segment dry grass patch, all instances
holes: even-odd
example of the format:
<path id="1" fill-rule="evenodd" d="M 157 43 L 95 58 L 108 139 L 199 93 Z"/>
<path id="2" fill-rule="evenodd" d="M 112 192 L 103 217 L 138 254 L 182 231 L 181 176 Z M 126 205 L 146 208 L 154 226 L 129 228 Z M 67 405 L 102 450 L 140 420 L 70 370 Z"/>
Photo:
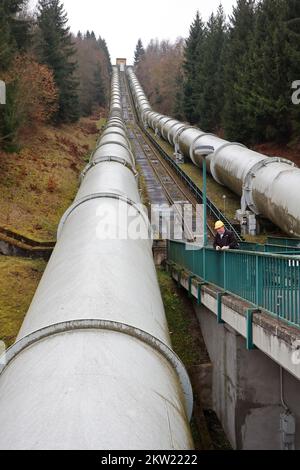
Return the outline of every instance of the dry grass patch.
<path id="1" fill-rule="evenodd" d="M 20 328 L 42 275 L 46 267 L 46 262 L 43 260 L 34 260 L 18 258 L 4 257 L 0 257 L 0 341 L 4 341 L 7 347 L 13 344 Z"/>
<path id="2" fill-rule="evenodd" d="M 58 128 L 42 127 L 36 135 L 24 135 L 22 150 L 18 153 L 9 154 L 0 151 L 0 225 L 21 234 L 39 241 L 48 241 L 56 238 L 56 229 L 61 217 L 74 198 L 78 189 L 80 173 L 86 164 L 98 138 L 99 132 L 97 126 L 98 122 L 91 118 L 83 118 L 76 124 L 62 126 Z"/>

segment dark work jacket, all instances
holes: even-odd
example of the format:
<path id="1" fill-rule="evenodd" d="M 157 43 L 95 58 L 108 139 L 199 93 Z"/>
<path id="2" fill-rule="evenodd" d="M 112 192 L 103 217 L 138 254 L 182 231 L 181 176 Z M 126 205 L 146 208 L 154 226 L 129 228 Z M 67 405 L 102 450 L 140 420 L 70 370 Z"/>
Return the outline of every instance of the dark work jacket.
<path id="1" fill-rule="evenodd" d="M 233 232 L 226 229 L 224 233 L 223 238 L 217 233 L 214 243 L 215 250 L 217 246 L 221 247 L 229 246 L 231 250 L 232 249 L 238 249 L 239 245 Z"/>

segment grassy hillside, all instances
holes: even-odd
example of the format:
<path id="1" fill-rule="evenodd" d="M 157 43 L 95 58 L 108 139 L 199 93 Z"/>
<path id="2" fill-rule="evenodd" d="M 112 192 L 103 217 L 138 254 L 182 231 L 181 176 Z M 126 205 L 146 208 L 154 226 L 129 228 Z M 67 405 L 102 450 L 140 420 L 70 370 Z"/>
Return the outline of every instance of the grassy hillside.
<path id="1" fill-rule="evenodd" d="M 78 178 L 88 159 L 98 137 L 99 131 L 99 121 L 92 118 L 83 118 L 77 124 L 65 125 L 59 128 L 42 127 L 37 134 L 24 136 L 22 150 L 18 153 L 9 154 L 0 151 L 0 226 L 17 232 L 21 234 L 40 241 L 52 240 L 56 238 L 56 229 L 59 221 L 64 212 L 73 200 L 78 189 Z"/>
<path id="2" fill-rule="evenodd" d="M 14 342 L 30 304 L 35 291 L 46 266 L 46 262 L 42 260 L 35 260 L 5 257 L 0 257 L 0 341 L 4 341 L 7 347 Z"/>
<path id="3" fill-rule="evenodd" d="M 37 134 L 24 136 L 22 149 L 19 153 L 9 154 L 0 151 L 0 226 L 4 227 L 31 238 L 42 241 L 55 240 L 57 226 L 62 215 L 73 200 L 78 189 L 80 173 L 86 164 L 99 136 L 99 129 L 106 121 L 93 118 L 83 118 L 77 124 L 65 125 L 60 128 L 45 127 L 40 129 Z M 46 267 L 46 261 L 0 256 L 0 341 L 4 341 L 7 347 L 14 342 L 42 275 Z"/>

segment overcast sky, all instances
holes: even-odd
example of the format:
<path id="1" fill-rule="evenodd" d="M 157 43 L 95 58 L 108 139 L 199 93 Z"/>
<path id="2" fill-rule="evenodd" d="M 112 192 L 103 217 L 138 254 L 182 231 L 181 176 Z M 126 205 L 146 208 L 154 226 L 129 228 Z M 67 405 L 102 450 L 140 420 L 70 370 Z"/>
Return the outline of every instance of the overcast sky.
<path id="1" fill-rule="evenodd" d="M 218 5 L 222 2 L 226 15 L 231 14 L 232 6 L 236 4 L 236 0 L 187 0 L 183 1 L 169 0 L 87 0 L 80 1 L 73 0 L 62 0 L 68 15 L 71 31 L 75 33 L 79 31 L 94 30 L 96 36 L 100 35 L 106 40 L 113 64 L 117 57 L 126 57 L 131 64 L 138 37 L 142 39 L 144 46 L 153 38 L 175 40 L 178 36 L 187 37 L 190 25 L 198 9 L 204 20 L 207 20 L 210 14 L 217 9 Z M 37 4 L 37 0 L 31 0 L 30 4 L 33 6 Z"/>

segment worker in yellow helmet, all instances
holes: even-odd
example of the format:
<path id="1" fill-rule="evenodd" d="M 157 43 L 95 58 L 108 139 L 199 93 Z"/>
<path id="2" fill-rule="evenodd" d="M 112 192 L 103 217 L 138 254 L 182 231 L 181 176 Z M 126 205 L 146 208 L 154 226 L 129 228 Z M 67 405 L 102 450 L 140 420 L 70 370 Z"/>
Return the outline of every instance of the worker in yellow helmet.
<path id="1" fill-rule="evenodd" d="M 218 251 L 223 251 L 231 249 L 238 249 L 239 245 L 233 232 L 226 229 L 223 222 L 221 221 L 217 221 L 215 225 L 216 234 L 214 242 L 214 248 Z"/>

